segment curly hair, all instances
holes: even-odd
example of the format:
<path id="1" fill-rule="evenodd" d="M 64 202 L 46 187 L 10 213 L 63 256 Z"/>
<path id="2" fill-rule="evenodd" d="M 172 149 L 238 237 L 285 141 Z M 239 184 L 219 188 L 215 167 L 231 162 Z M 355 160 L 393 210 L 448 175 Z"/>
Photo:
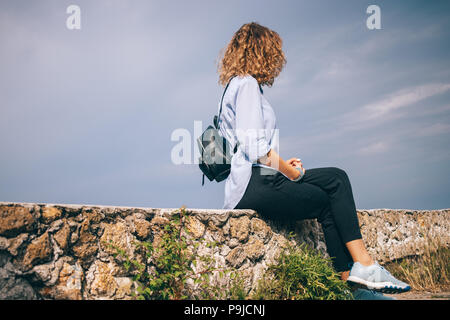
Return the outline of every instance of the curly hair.
<path id="1" fill-rule="evenodd" d="M 227 46 L 224 54 L 218 65 L 219 83 L 224 86 L 232 76 L 238 76 L 251 75 L 257 80 L 260 85 L 272 86 L 274 80 L 280 73 L 285 65 L 286 61 L 282 48 L 282 40 L 276 32 L 255 22 L 251 22 L 243 25 L 233 36 L 231 40 Z"/>

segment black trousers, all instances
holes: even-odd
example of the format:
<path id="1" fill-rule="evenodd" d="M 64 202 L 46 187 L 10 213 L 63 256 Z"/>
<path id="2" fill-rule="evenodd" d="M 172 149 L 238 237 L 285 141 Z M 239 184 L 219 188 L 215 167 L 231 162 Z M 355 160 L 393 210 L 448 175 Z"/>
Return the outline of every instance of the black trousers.
<path id="1" fill-rule="evenodd" d="M 302 179 L 297 182 L 293 182 L 275 169 L 253 166 L 251 178 L 244 195 L 234 209 L 254 209 L 264 218 L 282 221 L 290 220 L 317 219 L 323 230 L 328 253 L 332 259 L 334 268 L 338 272 L 349 270 L 349 266 L 353 261 L 345 245 L 346 242 L 362 238 L 359 226 L 355 203 L 349 178 L 344 170 L 334 167 L 315 168 L 307 169 Z"/>

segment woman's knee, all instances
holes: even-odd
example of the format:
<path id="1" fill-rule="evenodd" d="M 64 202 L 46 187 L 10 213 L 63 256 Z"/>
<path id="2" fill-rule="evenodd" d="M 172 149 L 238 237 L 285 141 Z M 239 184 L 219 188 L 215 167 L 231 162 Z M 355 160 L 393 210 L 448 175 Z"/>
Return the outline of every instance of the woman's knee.
<path id="1" fill-rule="evenodd" d="M 345 180 L 343 181 L 348 181 L 349 179 L 347 174 L 346 171 L 340 168 L 336 167 L 330 167 L 331 171 L 339 178 Z"/>

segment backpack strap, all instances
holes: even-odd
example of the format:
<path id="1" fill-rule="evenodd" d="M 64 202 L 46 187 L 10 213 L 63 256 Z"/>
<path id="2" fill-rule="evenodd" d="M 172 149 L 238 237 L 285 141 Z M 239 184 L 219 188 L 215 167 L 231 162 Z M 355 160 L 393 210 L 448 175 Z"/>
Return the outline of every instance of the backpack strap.
<path id="1" fill-rule="evenodd" d="M 222 109 L 223 99 L 226 91 L 231 81 L 235 76 L 232 76 L 229 80 L 223 92 L 220 104 L 219 114 L 214 116 L 213 122 L 215 127 L 218 130 L 220 128 L 219 123 L 219 119 Z M 205 174 L 203 172 L 202 177 L 202 187 L 204 184 L 204 178 Z M 237 148 L 237 144 L 234 149 L 234 152 L 236 152 Z M 202 158 L 203 156 L 203 149 L 202 151 Z"/>
<path id="2" fill-rule="evenodd" d="M 219 124 L 219 120 L 222 109 L 223 101 L 224 96 L 227 89 L 231 81 L 235 76 L 232 76 L 227 84 L 225 88 L 221 99 L 220 108 L 218 116 L 215 116 L 214 119 L 214 124 L 217 130 L 218 129 L 220 128 Z M 237 142 L 234 148 L 233 153 L 236 153 L 238 148 L 239 142 Z"/>
<path id="3" fill-rule="evenodd" d="M 220 107 L 218 116 L 215 116 L 214 119 L 214 124 L 217 130 L 218 129 L 220 128 L 219 123 L 219 119 L 221 114 L 223 102 L 224 96 L 227 89 L 231 81 L 235 76 L 232 76 L 229 80 L 226 86 L 222 95 L 221 101 L 220 103 Z"/>

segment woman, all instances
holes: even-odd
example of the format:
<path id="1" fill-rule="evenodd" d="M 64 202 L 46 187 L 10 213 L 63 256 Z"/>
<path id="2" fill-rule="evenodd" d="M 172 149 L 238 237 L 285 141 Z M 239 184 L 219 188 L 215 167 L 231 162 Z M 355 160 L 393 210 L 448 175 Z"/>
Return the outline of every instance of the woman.
<path id="1" fill-rule="evenodd" d="M 233 147 L 238 143 L 238 148 L 232 159 L 230 173 L 225 184 L 225 199 L 223 208 L 236 209 L 254 209 L 264 217 L 269 219 L 284 220 L 318 219 L 323 229 L 328 252 L 332 259 L 335 270 L 341 273 L 341 278 L 379 291 L 402 292 L 411 289 L 408 285 L 396 279 L 386 270 L 373 260 L 365 248 L 360 231 L 351 185 L 345 170 L 334 167 L 314 168 L 305 170 L 300 159 L 292 158 L 285 161 L 277 154 L 278 144 L 276 119 L 273 109 L 263 95 L 262 85 L 271 86 L 286 62 L 282 48 L 282 41 L 277 33 L 256 23 L 249 23 L 243 25 L 232 37 L 219 64 L 220 83 L 228 86 L 224 95 L 219 123 L 221 132 Z M 380 294 L 371 291 L 375 299 L 385 297 Z"/>

